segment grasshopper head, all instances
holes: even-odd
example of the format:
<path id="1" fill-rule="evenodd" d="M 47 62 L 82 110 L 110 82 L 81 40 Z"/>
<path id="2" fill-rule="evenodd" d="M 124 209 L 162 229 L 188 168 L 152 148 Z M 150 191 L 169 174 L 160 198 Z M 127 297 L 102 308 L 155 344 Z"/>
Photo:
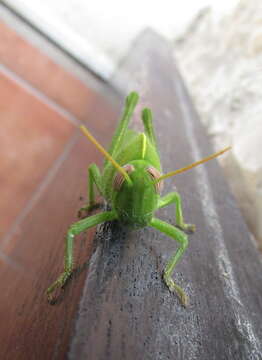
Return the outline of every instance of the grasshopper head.
<path id="1" fill-rule="evenodd" d="M 157 204 L 160 193 L 162 182 L 155 183 L 156 179 L 161 176 L 158 170 L 151 166 L 145 160 L 134 160 L 122 167 L 124 168 L 131 180 L 131 184 L 127 182 L 121 173 L 116 174 L 113 181 L 113 187 L 114 191 L 113 200 L 114 208 L 118 215 L 119 221 L 131 227 L 137 228 L 147 226 L 151 221 L 153 214 L 157 207 Z"/>

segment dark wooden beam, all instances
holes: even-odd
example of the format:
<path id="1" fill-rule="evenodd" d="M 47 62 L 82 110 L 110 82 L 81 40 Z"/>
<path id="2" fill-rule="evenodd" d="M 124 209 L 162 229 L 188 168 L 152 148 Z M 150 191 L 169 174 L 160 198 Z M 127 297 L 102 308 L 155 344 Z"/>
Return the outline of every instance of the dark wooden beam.
<path id="1" fill-rule="evenodd" d="M 199 359 L 203 360 L 218 359 L 261 359 L 262 320 L 262 268 L 258 253 L 250 239 L 250 235 L 216 160 L 166 181 L 165 193 L 172 191 L 175 185 L 183 198 L 185 220 L 196 224 L 196 232 L 189 236 L 189 247 L 177 268 L 174 277 L 190 296 L 190 305 L 186 308 L 182 307 L 175 293 L 171 295 L 160 276 L 168 259 L 178 245 L 169 238 L 151 228 L 128 232 L 117 223 L 109 223 L 99 228 L 96 240 L 96 248 L 91 261 L 69 354 L 70 360 L 167 359 Z M 211 147 L 174 62 L 173 50 L 169 43 L 151 31 L 147 31 L 139 37 L 113 80 L 123 91 L 137 90 L 141 95 L 140 108 L 147 105 L 153 110 L 155 126 L 164 172 L 181 167 L 212 153 Z M 160 210 L 157 216 L 171 223 L 175 223 L 173 206 Z M 133 123 L 141 122 L 137 112 Z"/>

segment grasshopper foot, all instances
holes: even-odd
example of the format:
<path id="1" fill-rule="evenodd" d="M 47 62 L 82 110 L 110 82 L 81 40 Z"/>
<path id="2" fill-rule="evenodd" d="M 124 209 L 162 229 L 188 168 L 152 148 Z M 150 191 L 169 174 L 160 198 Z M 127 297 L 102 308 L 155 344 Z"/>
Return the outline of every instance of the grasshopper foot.
<path id="1" fill-rule="evenodd" d="M 62 273 L 54 283 L 48 288 L 46 292 L 48 301 L 49 303 L 54 304 L 55 301 L 54 296 L 51 295 L 55 290 L 59 288 L 62 289 L 65 285 L 72 274 L 72 271 L 67 271 L 63 273 Z"/>
<path id="2" fill-rule="evenodd" d="M 163 277 L 164 281 L 168 288 L 169 288 L 170 292 L 176 292 L 178 295 L 183 306 L 186 307 L 188 304 L 189 299 L 188 297 L 182 288 L 176 284 L 170 276 L 167 276 L 164 272 Z"/>
<path id="3" fill-rule="evenodd" d="M 96 203 L 91 205 L 87 205 L 85 206 L 80 208 L 78 212 L 78 218 L 82 219 L 90 215 L 90 213 L 94 210 L 101 208 L 104 205 L 101 203 Z"/>
<path id="4" fill-rule="evenodd" d="M 188 233 L 192 233 L 195 232 L 196 226 L 193 224 L 184 224 L 186 223 L 179 225 L 175 225 L 179 228 L 184 231 Z"/>

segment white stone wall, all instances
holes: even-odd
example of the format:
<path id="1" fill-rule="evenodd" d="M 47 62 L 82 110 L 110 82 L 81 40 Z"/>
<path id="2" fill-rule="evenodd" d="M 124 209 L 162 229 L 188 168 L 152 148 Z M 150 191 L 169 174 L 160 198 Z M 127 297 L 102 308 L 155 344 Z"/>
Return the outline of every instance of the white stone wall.
<path id="1" fill-rule="evenodd" d="M 237 0 L 163 0 L 134 0 L 130 1 L 120 0 L 44 0 L 5 0 L 5 2 L 16 8 L 20 12 L 29 17 L 41 27 L 45 24 L 43 28 L 44 32 L 50 31 L 55 36 L 57 31 L 60 37 L 69 38 L 71 44 L 74 36 L 75 41 L 81 48 L 79 49 L 72 44 L 74 51 L 84 52 L 84 46 L 88 48 L 86 52 L 88 56 L 92 56 L 90 49 L 93 49 L 93 55 L 97 60 L 99 52 L 107 56 L 109 63 L 113 62 L 117 65 L 118 61 L 124 56 L 131 44 L 133 39 L 146 27 L 151 27 L 163 35 L 171 39 L 182 31 L 192 18 L 202 7 L 211 6 L 216 10 L 216 14 L 220 15 L 228 11 Z"/>
<path id="2" fill-rule="evenodd" d="M 184 35 L 176 41 L 175 54 L 194 100 L 201 118 L 214 142 L 215 148 L 219 149 L 231 144 L 233 149 L 220 160 L 229 178 L 232 189 L 239 202 L 249 226 L 258 241 L 262 246 L 262 0 L 241 0 L 231 14 L 223 17 L 220 21 L 215 21 L 212 10 L 203 11 L 193 22 Z"/>

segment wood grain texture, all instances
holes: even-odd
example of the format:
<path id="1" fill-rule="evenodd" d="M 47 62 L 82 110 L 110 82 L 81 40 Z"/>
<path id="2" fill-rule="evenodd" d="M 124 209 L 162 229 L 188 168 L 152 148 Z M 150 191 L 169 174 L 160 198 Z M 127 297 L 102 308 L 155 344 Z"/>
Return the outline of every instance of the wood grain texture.
<path id="1" fill-rule="evenodd" d="M 262 268 L 259 256 L 250 239 L 249 233 L 216 160 L 186 173 L 166 181 L 164 193 L 172 191 L 175 185 L 182 196 L 185 220 L 196 224 L 196 233 L 189 236 L 189 247 L 176 269 L 174 277 L 185 289 L 190 297 L 190 303 L 187 309 L 182 307 L 176 295 L 170 293 L 161 279 L 161 274 L 170 254 L 176 250 L 176 243 L 150 227 L 129 233 L 117 223 L 106 224 L 101 227 L 96 239 L 97 246 L 92 258 L 81 301 L 75 331 L 68 356 L 70 360 L 178 359 L 194 359 L 209 360 L 216 359 L 261 360 L 262 321 Z M 136 89 L 142 96 L 140 106 L 150 106 L 153 111 L 156 131 L 164 172 L 170 171 L 195 161 L 213 152 L 175 65 L 171 47 L 166 41 L 148 30 L 138 38 L 120 71 L 112 81 L 126 92 Z M 158 212 L 158 217 L 174 224 L 174 208 L 168 207 Z M 140 121 L 138 111 L 134 119 L 135 126 Z"/>

